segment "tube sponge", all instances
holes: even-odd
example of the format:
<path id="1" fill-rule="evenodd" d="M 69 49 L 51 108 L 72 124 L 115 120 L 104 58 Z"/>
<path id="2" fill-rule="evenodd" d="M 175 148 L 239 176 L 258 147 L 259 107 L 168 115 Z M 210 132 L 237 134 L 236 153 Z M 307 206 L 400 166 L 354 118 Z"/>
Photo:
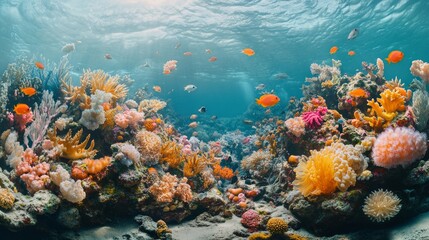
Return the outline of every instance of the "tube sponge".
<path id="1" fill-rule="evenodd" d="M 427 147 L 426 141 L 427 137 L 426 134 L 404 127 L 397 128 L 391 128 L 387 129 L 378 136 L 374 144 L 372 151 L 372 157 L 375 165 L 378 166 L 388 168 L 392 168 L 400 165 L 404 167 L 409 165 L 426 154 Z"/>

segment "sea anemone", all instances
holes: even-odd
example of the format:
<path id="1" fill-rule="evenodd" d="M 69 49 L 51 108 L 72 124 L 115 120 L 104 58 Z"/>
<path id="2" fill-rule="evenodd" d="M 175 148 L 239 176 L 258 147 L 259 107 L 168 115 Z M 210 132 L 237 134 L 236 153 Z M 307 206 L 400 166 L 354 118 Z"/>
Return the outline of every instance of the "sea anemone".
<path id="1" fill-rule="evenodd" d="M 375 141 L 372 151 L 372 156 L 375 165 L 387 168 L 392 168 L 398 166 L 407 166 L 425 155 L 427 149 L 426 138 L 426 134 L 418 132 L 406 127 L 400 127 L 398 128 L 389 128 L 379 135 Z"/>
<path id="2" fill-rule="evenodd" d="M 390 191 L 380 189 L 373 192 L 365 199 L 365 203 L 363 207 L 363 211 L 372 221 L 379 222 L 383 222 L 390 219 L 398 214 L 401 208 L 400 200 L 399 197 Z"/>

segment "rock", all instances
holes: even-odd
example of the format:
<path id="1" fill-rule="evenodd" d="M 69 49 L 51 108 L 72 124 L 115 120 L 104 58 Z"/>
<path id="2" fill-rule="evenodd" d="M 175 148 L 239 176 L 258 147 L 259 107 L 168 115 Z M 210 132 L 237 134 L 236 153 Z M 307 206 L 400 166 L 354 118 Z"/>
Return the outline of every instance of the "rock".
<path id="1" fill-rule="evenodd" d="M 59 213 L 57 217 L 57 222 L 64 227 L 70 229 L 76 229 L 80 227 L 80 220 L 81 220 L 80 216 L 79 211 L 77 208 L 73 207 L 68 207 L 64 206 L 60 208 Z"/>
<path id="2" fill-rule="evenodd" d="M 129 233 L 124 234 L 121 236 L 112 238 L 115 240 L 153 240 L 154 238 L 146 233 L 140 231 L 134 230 Z"/>
<path id="3" fill-rule="evenodd" d="M 42 190 L 37 192 L 36 192 L 32 198 L 30 198 L 28 211 L 29 211 L 38 215 L 51 214 L 55 213 L 57 211 L 61 201 L 58 197 L 47 190 Z"/>
<path id="4" fill-rule="evenodd" d="M 157 224 L 157 223 L 153 221 L 153 219 L 149 216 L 141 215 L 139 215 L 134 218 L 137 223 L 141 224 L 139 228 L 140 231 L 145 232 L 153 236 L 156 236 Z"/>
<path id="5" fill-rule="evenodd" d="M 195 201 L 199 206 L 203 208 L 209 213 L 213 215 L 216 215 L 224 211 L 226 204 L 227 204 L 225 200 L 223 199 L 222 195 L 219 195 L 217 189 L 214 188 L 209 191 L 205 193 L 202 193 L 198 194 L 197 198 Z"/>

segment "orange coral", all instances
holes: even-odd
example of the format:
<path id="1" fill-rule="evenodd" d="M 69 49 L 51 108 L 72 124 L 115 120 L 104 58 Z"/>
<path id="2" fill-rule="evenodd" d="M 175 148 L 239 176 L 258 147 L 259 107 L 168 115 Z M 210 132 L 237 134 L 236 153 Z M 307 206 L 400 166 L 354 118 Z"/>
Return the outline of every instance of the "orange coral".
<path id="1" fill-rule="evenodd" d="M 56 129 L 55 129 L 48 132 L 48 136 L 52 142 L 54 146 L 62 150 L 60 156 L 61 157 L 71 160 L 74 160 L 84 158 L 90 158 L 94 157 L 98 150 L 93 150 L 95 144 L 93 139 L 91 142 L 89 148 L 85 148 L 88 143 L 90 138 L 90 134 L 88 134 L 84 141 L 80 144 L 79 141 L 82 135 L 83 129 L 79 130 L 73 137 L 71 129 L 70 129 L 64 138 L 58 137 L 56 134 Z"/>
<path id="2" fill-rule="evenodd" d="M 223 168 L 218 164 L 214 164 L 213 167 L 213 172 L 214 176 L 218 177 L 222 179 L 227 179 L 227 180 L 231 179 L 234 175 L 233 170 L 227 167 L 223 167 Z"/>
<path id="3" fill-rule="evenodd" d="M 185 177 L 189 177 L 190 178 L 195 176 L 202 172 L 206 166 L 206 158 L 195 153 L 186 157 L 186 161 L 183 168 L 183 173 Z"/>
<path id="4" fill-rule="evenodd" d="M 117 108 L 112 108 L 114 109 L 105 110 L 105 121 L 102 126 L 103 129 L 109 128 L 113 128 L 115 124 L 114 117 L 117 111 Z"/>
<path id="5" fill-rule="evenodd" d="M 163 144 L 160 153 L 161 151 L 161 161 L 164 162 L 168 163 L 168 165 L 172 168 L 178 168 L 179 166 L 185 159 L 182 155 L 182 151 L 180 147 L 176 142 L 172 141 L 168 141 Z"/>
<path id="6" fill-rule="evenodd" d="M 357 89 L 352 90 L 348 93 L 351 97 L 358 98 L 367 98 L 369 97 L 369 93 L 365 90 L 361 88 L 357 88 Z"/>
<path id="7" fill-rule="evenodd" d="M 81 78 L 87 78 L 90 83 L 91 88 L 90 90 L 93 95 L 96 90 L 100 90 L 112 94 L 112 100 L 114 104 L 118 99 L 124 98 L 127 94 L 128 90 L 125 85 L 119 83 L 119 76 L 111 76 L 101 70 L 92 71 L 90 70 L 86 70 Z"/>
<path id="8" fill-rule="evenodd" d="M 148 119 L 145 119 L 144 124 L 144 126 L 147 131 L 153 131 L 157 128 L 157 124 L 156 121 L 150 118 L 146 118 Z"/>
<path id="9" fill-rule="evenodd" d="M 86 172 L 90 174 L 96 174 L 102 171 L 108 167 L 110 165 L 111 159 L 111 158 L 107 156 L 97 160 L 91 159 L 88 158 L 83 160 Z"/>
<path id="10" fill-rule="evenodd" d="M 81 167 L 77 166 L 76 166 L 72 168 L 71 172 L 71 176 L 73 179 L 80 180 L 87 178 L 89 176 L 88 173 L 84 171 Z"/>
<path id="11" fill-rule="evenodd" d="M 88 109 L 91 107 L 90 104 L 90 98 L 86 93 L 86 89 L 89 85 L 89 83 L 88 79 L 82 77 L 80 78 L 81 86 L 72 86 L 72 82 L 71 84 L 72 79 L 70 77 L 70 81 L 68 83 L 63 80 L 61 80 L 61 90 L 65 96 L 65 100 L 69 101 L 73 104 L 78 103 L 81 109 Z"/>

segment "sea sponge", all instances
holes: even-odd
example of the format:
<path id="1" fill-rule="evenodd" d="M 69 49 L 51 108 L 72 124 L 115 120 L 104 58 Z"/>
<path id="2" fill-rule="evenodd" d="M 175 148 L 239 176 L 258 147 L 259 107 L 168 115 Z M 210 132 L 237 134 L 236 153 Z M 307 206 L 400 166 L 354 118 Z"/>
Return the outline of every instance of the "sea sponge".
<path id="1" fill-rule="evenodd" d="M 267 223 L 267 231 L 274 235 L 278 234 L 282 234 L 288 230 L 288 225 L 284 219 L 277 217 L 273 217 L 275 218 L 270 218 Z"/>
<path id="2" fill-rule="evenodd" d="M 0 208 L 7 210 L 13 209 L 12 208 L 14 204 L 15 198 L 14 196 L 8 189 L 4 188 L 0 188 Z"/>
<path id="3" fill-rule="evenodd" d="M 77 203 L 82 201 L 86 198 L 86 194 L 82 186 L 81 180 L 76 181 L 69 179 L 71 180 L 67 180 L 60 183 L 60 191 L 63 197 L 68 201 L 73 203 Z"/>
<path id="4" fill-rule="evenodd" d="M 153 165 L 157 163 L 161 155 L 162 141 L 160 137 L 154 133 L 149 131 L 143 130 L 141 130 L 136 134 L 135 139 L 136 145 L 142 155 L 142 157 L 147 165 Z"/>
<path id="5" fill-rule="evenodd" d="M 303 117 L 293 117 L 295 118 L 291 118 L 285 121 L 285 125 L 292 134 L 296 137 L 301 137 L 304 133 L 305 135 L 305 121 L 301 118 Z"/>
<path id="6" fill-rule="evenodd" d="M 293 184 L 304 196 L 327 194 L 333 193 L 337 188 L 341 191 L 347 190 L 350 186 L 354 186 L 356 180 L 356 176 L 365 170 L 367 166 L 366 158 L 362 154 L 362 149 L 351 145 L 345 145 L 341 143 L 334 143 L 330 146 L 327 146 L 319 151 L 311 151 L 311 154 L 307 161 L 300 161 L 298 165 L 294 170 L 296 173 L 296 178 Z"/>
<path id="7" fill-rule="evenodd" d="M 418 159 L 425 155 L 427 148 L 426 140 L 427 138 L 425 133 L 421 133 L 405 127 L 399 127 L 397 128 L 390 128 L 381 133 L 377 138 L 372 149 L 372 157 L 375 165 L 387 168 L 392 168 L 398 166 L 406 167 Z"/>
<path id="8" fill-rule="evenodd" d="M 398 196 L 390 191 L 380 189 L 373 192 L 365 199 L 365 203 L 363 207 L 363 211 L 372 221 L 379 222 L 383 222 L 390 219 L 398 214 L 400 210 L 402 205 L 400 203 L 401 201 Z"/>
<path id="9" fill-rule="evenodd" d="M 65 181 L 70 179 L 70 175 L 68 171 L 64 169 L 61 165 L 57 165 L 56 170 L 52 172 L 50 172 L 50 178 L 53 183 L 58 186 L 60 186 L 61 182 Z"/>

